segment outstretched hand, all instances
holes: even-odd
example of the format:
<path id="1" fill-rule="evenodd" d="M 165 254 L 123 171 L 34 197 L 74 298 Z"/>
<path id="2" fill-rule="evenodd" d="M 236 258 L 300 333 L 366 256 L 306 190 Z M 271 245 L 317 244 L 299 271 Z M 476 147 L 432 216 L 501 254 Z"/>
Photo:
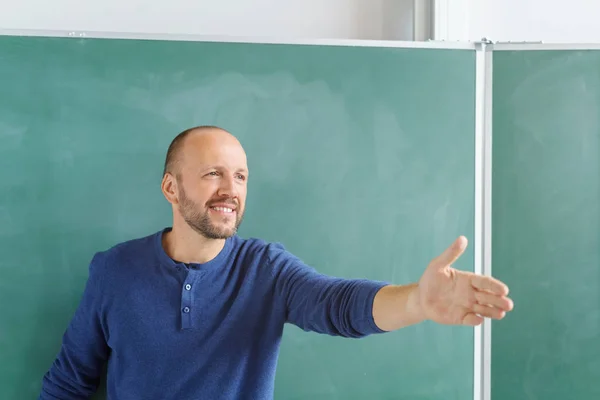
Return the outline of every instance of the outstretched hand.
<path id="1" fill-rule="evenodd" d="M 507 297 L 509 290 L 505 284 L 494 278 L 454 269 L 452 265 L 467 248 L 467 239 L 462 235 L 439 256 L 431 261 L 419 281 L 416 293 L 421 313 L 425 318 L 441 324 L 463 325 L 476 326 L 483 322 L 483 318 L 502 319 L 507 311 L 513 310 L 513 301 Z"/>

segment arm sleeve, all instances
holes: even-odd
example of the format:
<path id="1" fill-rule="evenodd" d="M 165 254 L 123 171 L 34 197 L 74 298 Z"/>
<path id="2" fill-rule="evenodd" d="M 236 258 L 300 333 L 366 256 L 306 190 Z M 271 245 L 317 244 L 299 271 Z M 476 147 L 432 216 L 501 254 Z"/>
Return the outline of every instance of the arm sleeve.
<path id="1" fill-rule="evenodd" d="M 286 314 L 286 322 L 291 323 L 306 331 L 310 331 L 349 338 L 359 338 L 372 334 L 386 332 L 377 327 L 373 318 L 373 301 L 377 292 L 389 283 L 363 279 L 344 279 L 325 275 L 308 266 L 297 257 L 284 250 L 282 246 L 278 244 L 272 246 L 269 252 L 269 261 L 277 275 L 276 282 L 276 290 L 278 297 L 282 301 Z"/>
<path id="2" fill-rule="evenodd" d="M 103 369 L 109 353 L 102 317 L 102 285 L 102 278 L 105 271 L 103 263 L 97 253 L 92 260 L 89 267 L 89 276 L 79 305 L 63 336 L 62 345 L 56 358 L 50 368 L 44 376 L 39 400 L 75 400 L 88 399 L 97 391 Z"/>

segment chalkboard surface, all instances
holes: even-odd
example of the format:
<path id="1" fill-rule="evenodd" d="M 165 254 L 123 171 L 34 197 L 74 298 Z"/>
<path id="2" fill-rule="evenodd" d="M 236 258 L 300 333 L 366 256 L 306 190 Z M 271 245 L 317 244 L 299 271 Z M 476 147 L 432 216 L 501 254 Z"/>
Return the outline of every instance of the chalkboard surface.
<path id="1" fill-rule="evenodd" d="M 517 51 L 495 51 L 493 57 L 493 126 L 492 273 L 509 285 L 516 309 L 504 320 L 492 325 L 492 400 L 551 399 L 600 399 L 600 51 L 550 51 Z"/>
<path id="2" fill-rule="evenodd" d="M 239 234 L 278 241 L 322 272 L 345 277 L 361 277 L 406 283 L 417 280 L 432 257 L 442 252 L 460 233 L 474 239 L 474 147 L 475 53 L 471 50 L 357 47 L 29 37 L 0 37 L 0 275 L 0 399 L 33 399 L 60 346 L 61 337 L 80 298 L 92 254 L 121 241 L 155 232 L 171 223 L 170 208 L 160 191 L 162 165 L 169 141 L 181 130 L 199 124 L 217 124 L 237 135 L 247 150 L 252 176 L 249 185 L 247 216 Z M 276 383 L 275 399 L 468 399 L 473 391 L 473 330 L 465 327 L 446 327 L 426 323 L 400 331 L 359 340 L 341 339 L 303 332 L 291 325 L 285 329 Z M 472 246 L 456 266 L 472 270 Z"/>

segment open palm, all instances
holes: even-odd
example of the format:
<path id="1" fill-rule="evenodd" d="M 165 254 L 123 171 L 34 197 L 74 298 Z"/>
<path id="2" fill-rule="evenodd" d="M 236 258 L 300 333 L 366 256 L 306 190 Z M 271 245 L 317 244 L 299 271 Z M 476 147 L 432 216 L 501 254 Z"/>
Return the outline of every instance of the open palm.
<path id="1" fill-rule="evenodd" d="M 505 284 L 491 277 L 479 275 L 469 272 L 454 269 L 452 265 L 466 249 L 467 239 L 461 236 L 443 253 L 431 262 L 419 280 L 418 289 L 418 298 L 423 315 L 428 319 L 441 324 L 464 325 L 476 326 L 482 323 L 484 318 L 502 319 L 506 311 L 510 311 L 514 303 L 507 297 L 508 289 Z"/>

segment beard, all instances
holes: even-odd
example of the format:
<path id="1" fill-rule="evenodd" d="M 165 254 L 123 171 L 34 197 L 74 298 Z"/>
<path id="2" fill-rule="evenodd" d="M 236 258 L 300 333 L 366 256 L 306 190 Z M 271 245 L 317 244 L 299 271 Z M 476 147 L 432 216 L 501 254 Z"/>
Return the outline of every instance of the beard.
<path id="1" fill-rule="evenodd" d="M 179 193 L 179 210 L 185 222 L 198 233 L 209 239 L 226 239 L 236 234 L 237 230 L 243 219 L 243 212 L 236 206 L 236 220 L 234 226 L 225 226 L 214 224 L 211 220 L 211 216 L 208 209 L 204 209 L 186 195 L 182 187 Z M 224 225 L 229 218 L 223 217 Z M 222 203 L 227 201 L 215 200 Z"/>

